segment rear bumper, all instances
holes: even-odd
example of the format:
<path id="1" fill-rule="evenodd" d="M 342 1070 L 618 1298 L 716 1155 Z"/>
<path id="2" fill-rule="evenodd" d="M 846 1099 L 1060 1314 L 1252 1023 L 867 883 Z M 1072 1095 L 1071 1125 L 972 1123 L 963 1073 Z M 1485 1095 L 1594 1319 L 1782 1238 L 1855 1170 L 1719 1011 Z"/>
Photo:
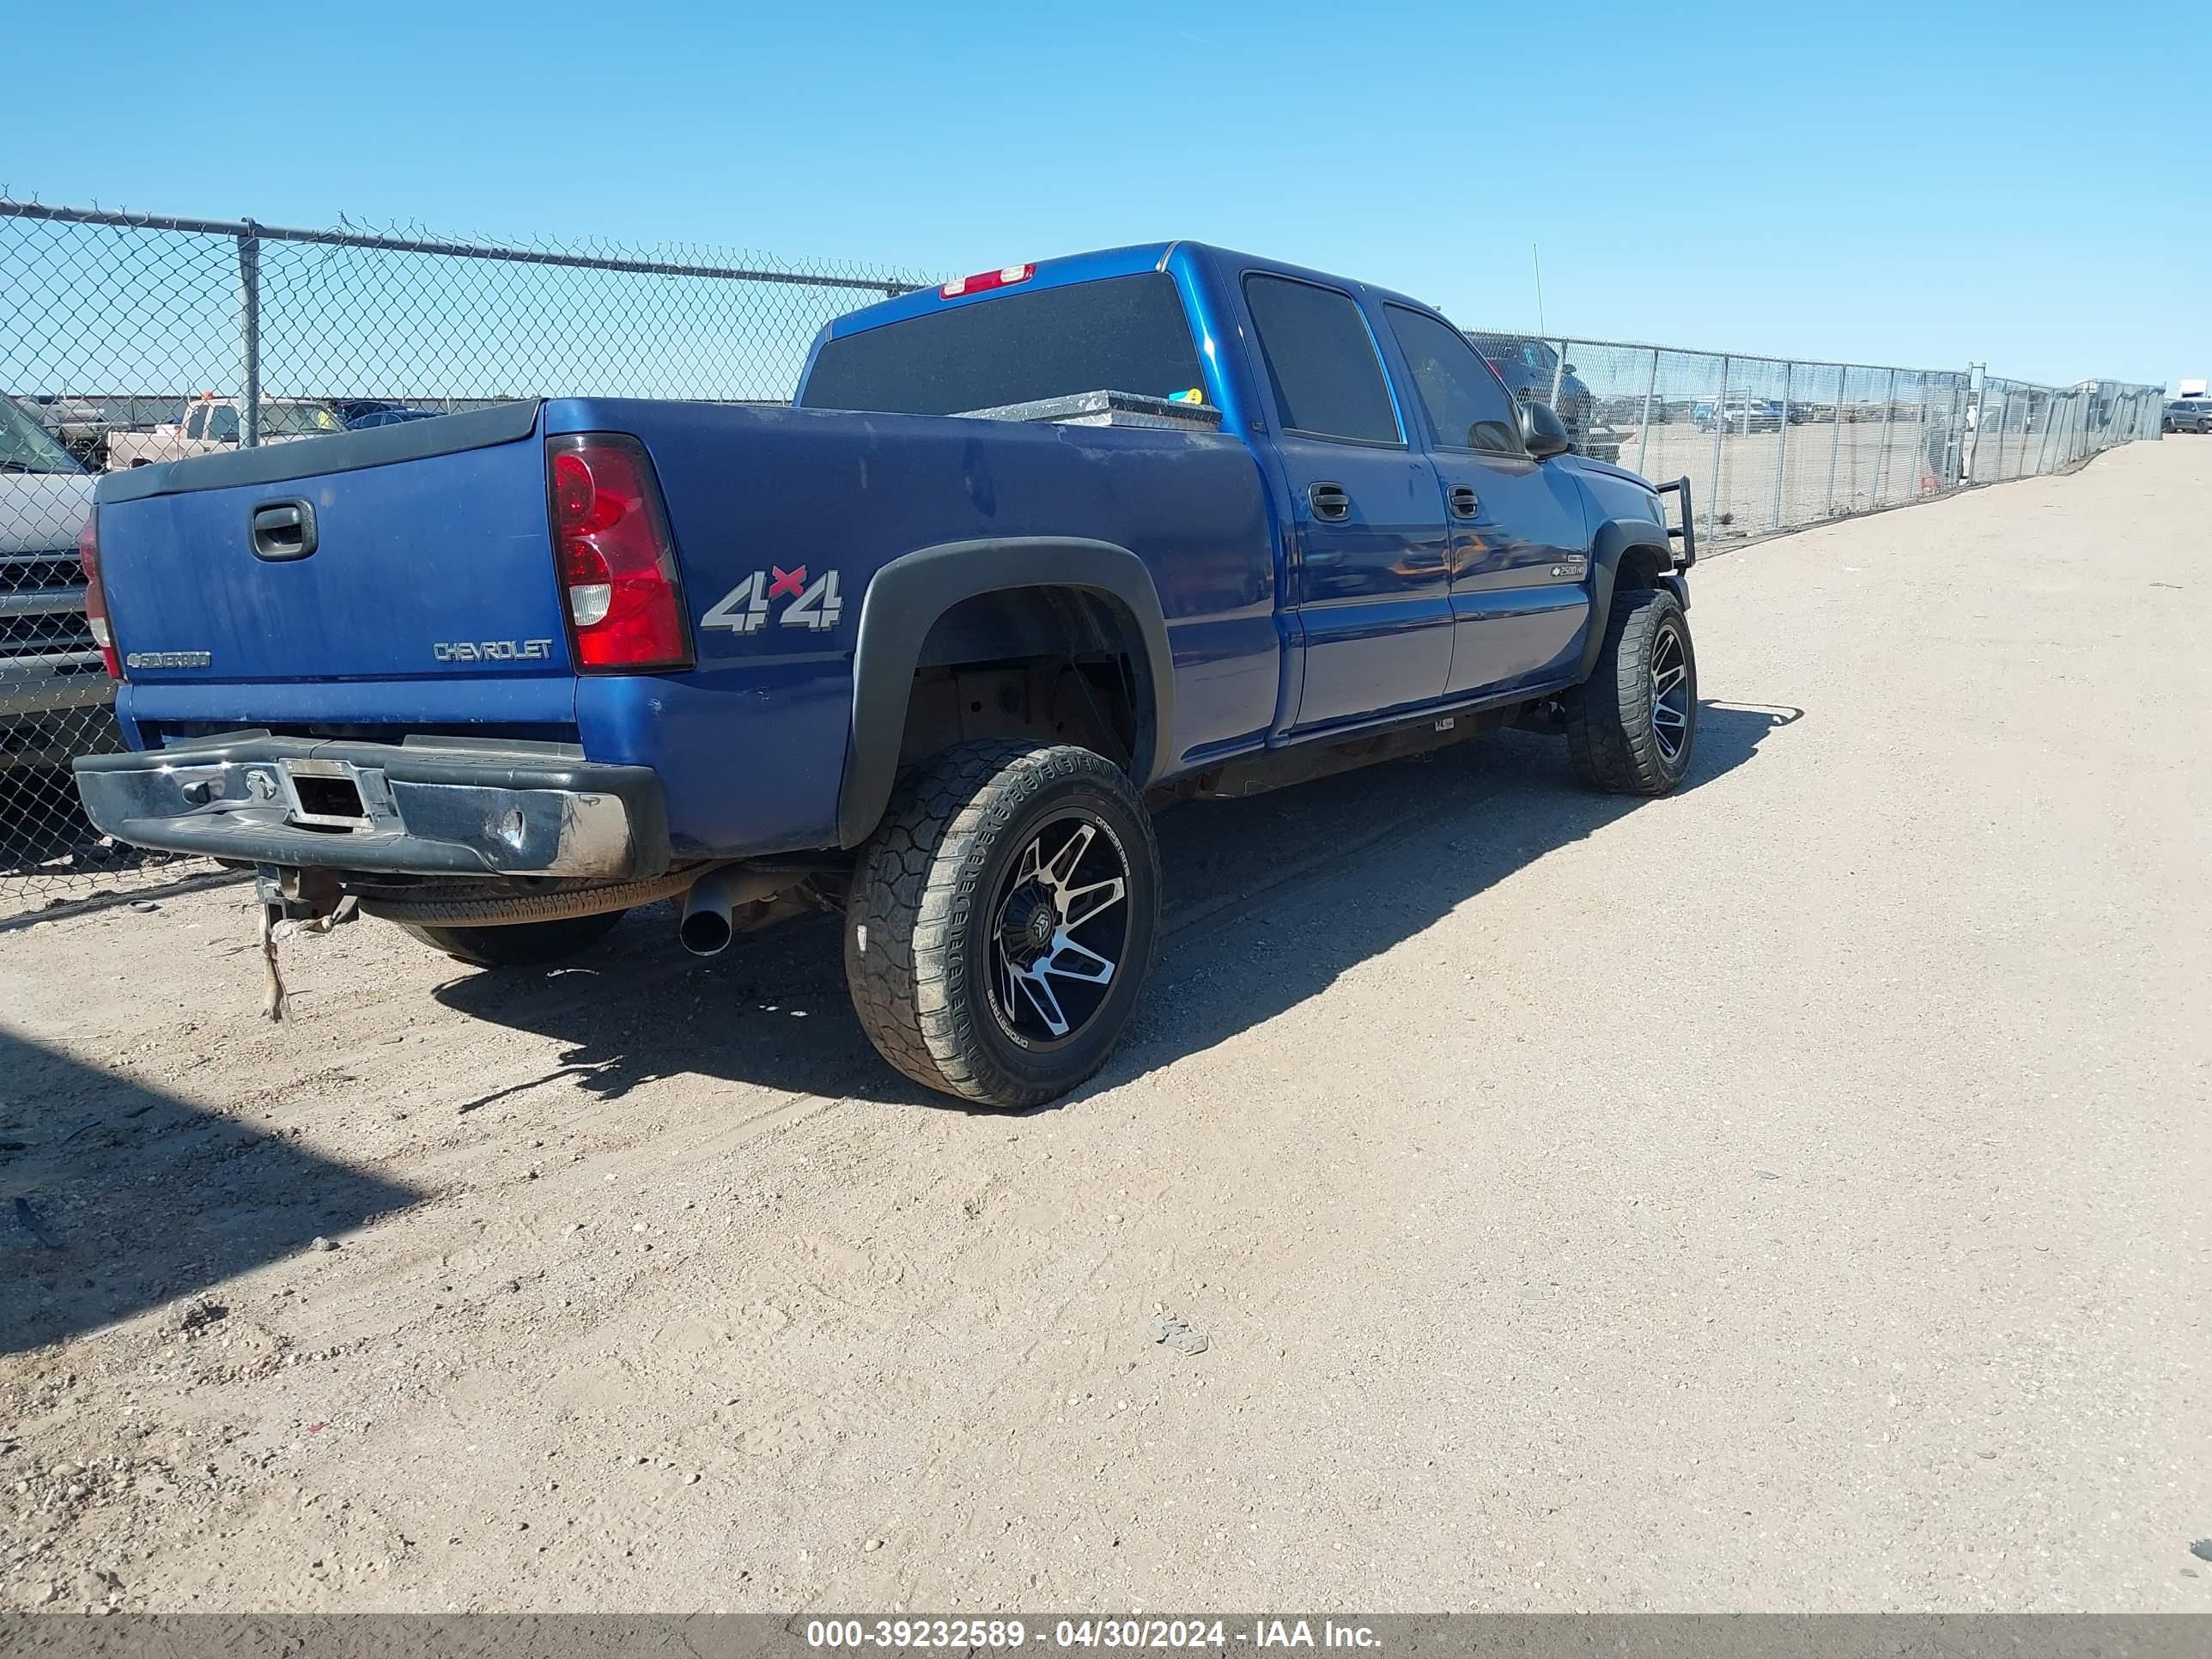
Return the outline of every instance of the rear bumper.
<path id="1" fill-rule="evenodd" d="M 249 863 L 426 875 L 524 875 L 639 878 L 662 873 L 672 861 L 659 780 L 647 767 L 592 764 L 562 745 L 443 740 L 397 744 L 327 741 L 248 731 L 149 751 L 79 757 L 73 767 L 88 815 L 101 831 L 134 845 Z"/>

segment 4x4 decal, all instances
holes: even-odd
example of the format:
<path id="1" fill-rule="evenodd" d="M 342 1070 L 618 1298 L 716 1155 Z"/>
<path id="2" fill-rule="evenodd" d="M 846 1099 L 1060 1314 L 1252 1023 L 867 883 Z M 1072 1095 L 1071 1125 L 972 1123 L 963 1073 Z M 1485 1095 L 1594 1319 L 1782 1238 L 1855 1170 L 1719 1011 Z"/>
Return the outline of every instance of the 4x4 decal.
<path id="1" fill-rule="evenodd" d="M 702 618 L 702 627 L 750 635 L 768 623 L 770 602 L 787 595 L 792 599 L 777 619 L 781 625 L 827 631 L 838 626 L 842 616 L 839 572 L 826 570 L 809 585 L 807 567 L 802 564 L 790 570 L 771 566 L 769 572 L 754 571 L 726 594 Z"/>

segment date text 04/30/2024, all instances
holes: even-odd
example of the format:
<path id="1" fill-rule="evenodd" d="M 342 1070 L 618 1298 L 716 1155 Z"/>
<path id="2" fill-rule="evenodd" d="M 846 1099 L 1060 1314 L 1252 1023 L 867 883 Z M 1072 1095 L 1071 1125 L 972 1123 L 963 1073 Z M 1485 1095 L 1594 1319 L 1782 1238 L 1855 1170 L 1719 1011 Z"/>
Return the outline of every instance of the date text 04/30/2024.
<path id="1" fill-rule="evenodd" d="M 1064 1619 L 1033 1626 L 1021 1620 L 916 1619 L 809 1620 L 804 1628 L 806 1643 L 814 1648 L 899 1650 L 919 1648 L 1004 1650 L 1033 1645 L 1078 1649 L 1222 1651 L 1236 1645 L 1267 1649 L 1322 1648 L 1370 1650 L 1381 1646 L 1376 1634 L 1368 1626 L 1321 1620 L 1318 1628 L 1304 1619 L 1260 1619 L 1234 1629 L 1221 1619 L 1131 1618 Z"/>

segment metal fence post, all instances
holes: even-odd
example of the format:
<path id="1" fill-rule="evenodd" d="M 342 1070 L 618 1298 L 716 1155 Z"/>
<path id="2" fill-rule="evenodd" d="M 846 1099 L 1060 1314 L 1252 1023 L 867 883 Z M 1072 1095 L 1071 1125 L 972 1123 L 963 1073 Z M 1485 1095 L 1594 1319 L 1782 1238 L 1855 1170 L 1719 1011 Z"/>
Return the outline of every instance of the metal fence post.
<path id="1" fill-rule="evenodd" d="M 1771 521 L 1771 527 L 1778 529 L 1781 527 L 1792 388 L 1795 366 L 1793 361 L 1785 362 L 1784 388 L 1781 405 L 1781 422 L 1778 438 L 1778 450 L 1774 477 Z"/>
<path id="2" fill-rule="evenodd" d="M 1834 428 L 1823 516 L 1829 519 L 1834 516 L 1835 484 L 1844 421 L 1844 410 L 1849 370 L 1846 366 L 1838 365 L 1837 386 L 1832 416 Z"/>
<path id="3" fill-rule="evenodd" d="M 1929 455 L 1930 471 L 1926 476 L 1935 478 L 1936 494 L 1964 479 L 1967 452 L 1967 410 L 1975 404 L 1970 374 L 1951 380 L 1942 455 Z M 1978 447 L 1979 411 L 1975 414 L 1975 442 Z M 1929 420 L 1923 386 L 1923 432 Z"/>
<path id="4" fill-rule="evenodd" d="M 1650 419 L 1658 371 L 1659 349 L 1656 347 L 1651 349 L 1651 368 L 1643 401 L 1638 428 L 1638 467 L 1649 476 Z"/>
<path id="5" fill-rule="evenodd" d="M 2057 401 L 2054 392 L 2045 387 L 2042 398 L 2043 419 L 2042 429 L 2039 438 L 2037 459 L 2033 476 L 2041 476 L 2045 472 L 2052 428 L 2056 422 Z"/>
<path id="6" fill-rule="evenodd" d="M 1990 482 L 2002 481 L 2005 477 L 2004 457 L 2009 416 L 2009 394 L 2001 394 L 2000 422 L 1997 436 L 1996 469 L 1996 477 Z M 1988 378 L 1984 373 L 1983 405 L 1984 423 L 1988 398 Z"/>
<path id="7" fill-rule="evenodd" d="M 1720 517 L 1718 503 L 1722 460 L 1722 447 L 1727 423 L 1728 381 L 1729 378 L 1732 358 L 1724 355 L 1723 358 L 1719 392 L 1715 399 L 1712 410 L 1713 440 L 1711 473 L 1711 488 L 1707 495 L 1707 535 L 1716 538 Z"/>
<path id="8" fill-rule="evenodd" d="M 1877 461 L 1873 486 L 1872 505 L 1878 507 L 1882 504 L 1888 457 L 1889 435 L 1895 401 L 1897 370 L 1893 368 L 1889 371 L 1883 416 L 1878 440 Z"/>
<path id="9" fill-rule="evenodd" d="M 260 333 L 258 270 L 260 240 L 254 222 L 248 218 L 237 239 L 240 304 L 240 407 L 239 411 L 240 425 L 240 445 L 241 448 L 258 447 L 260 409 Z"/>
<path id="10" fill-rule="evenodd" d="M 1556 342 L 1557 354 L 1555 358 L 1554 374 L 1548 401 L 1556 412 L 1565 368 L 1565 361 L 1569 343 L 1564 339 Z"/>

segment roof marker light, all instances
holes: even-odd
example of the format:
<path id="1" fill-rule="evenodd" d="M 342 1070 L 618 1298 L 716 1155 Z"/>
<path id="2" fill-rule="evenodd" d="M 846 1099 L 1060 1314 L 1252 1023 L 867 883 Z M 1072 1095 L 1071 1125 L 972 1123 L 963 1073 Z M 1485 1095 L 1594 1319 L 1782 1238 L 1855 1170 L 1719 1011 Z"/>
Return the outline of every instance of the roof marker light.
<path id="1" fill-rule="evenodd" d="M 952 280 L 940 286 L 940 296 L 947 299 L 1012 285 L 1028 280 L 1035 272 L 1035 264 L 1021 264 Z"/>

